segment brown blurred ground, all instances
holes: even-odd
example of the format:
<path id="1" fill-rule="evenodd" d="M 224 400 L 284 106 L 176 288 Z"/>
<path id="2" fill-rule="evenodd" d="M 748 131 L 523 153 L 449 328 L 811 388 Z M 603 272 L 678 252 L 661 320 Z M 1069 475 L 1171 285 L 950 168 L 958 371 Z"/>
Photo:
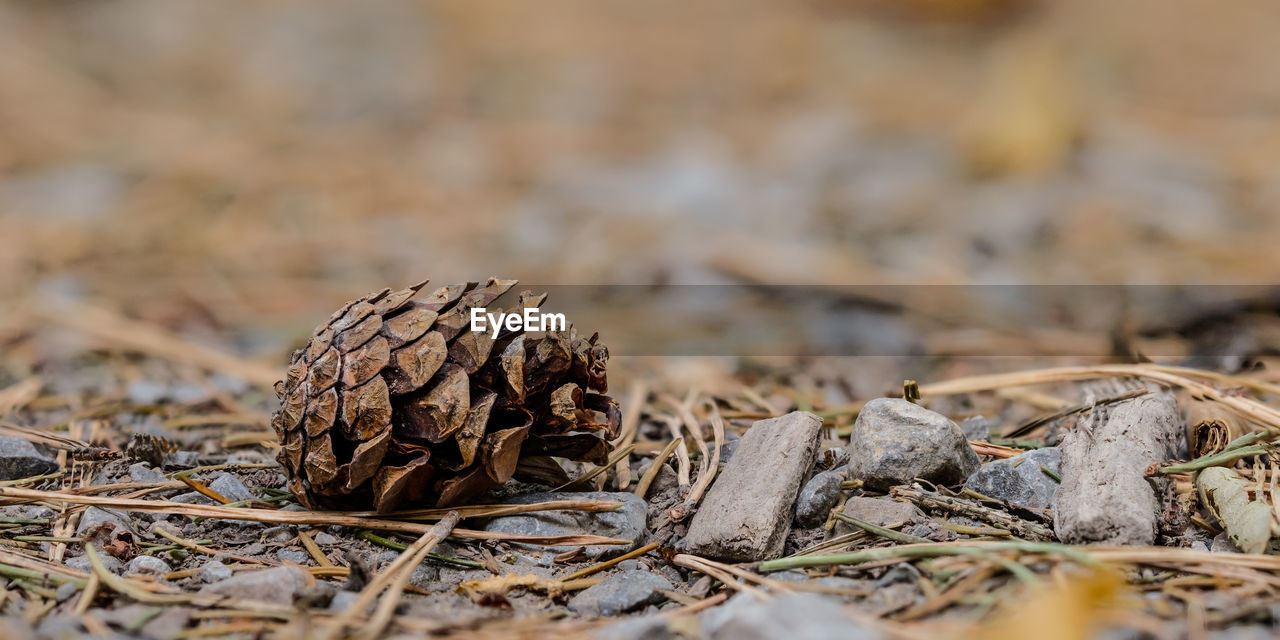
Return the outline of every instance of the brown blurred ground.
<path id="1" fill-rule="evenodd" d="M 535 283 L 714 282 L 744 278 L 786 282 L 1267 282 L 1275 280 L 1280 219 L 1280 61 L 1273 53 L 1280 17 L 1267 2 L 912 2 L 887 12 L 888 3 L 829 0 L 784 3 L 758 1 L 236 2 L 113 0 L 105 2 L 9 2 L 0 9 L 0 312 L 55 298 L 83 299 L 190 333 L 233 330 L 245 352 L 276 358 L 338 303 L 380 286 L 504 275 Z"/>

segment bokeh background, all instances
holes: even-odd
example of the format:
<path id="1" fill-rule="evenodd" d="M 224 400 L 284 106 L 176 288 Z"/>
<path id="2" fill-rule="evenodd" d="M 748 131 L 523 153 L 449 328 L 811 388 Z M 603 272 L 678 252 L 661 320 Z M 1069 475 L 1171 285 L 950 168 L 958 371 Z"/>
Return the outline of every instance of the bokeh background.
<path id="1" fill-rule="evenodd" d="M 0 339 L 12 340 L 38 319 L 84 320 L 88 309 L 108 311 L 276 366 L 332 308 L 367 291 L 429 278 L 441 282 L 500 275 L 537 283 L 1267 283 L 1280 271 L 1280 61 L 1274 50 L 1280 14 L 1266 1 L 802 0 L 787 2 L 756 0 L 308 1 L 104 0 L 0 3 Z M 10 377 L 19 378 L 50 354 L 30 345 L 5 358 Z"/>

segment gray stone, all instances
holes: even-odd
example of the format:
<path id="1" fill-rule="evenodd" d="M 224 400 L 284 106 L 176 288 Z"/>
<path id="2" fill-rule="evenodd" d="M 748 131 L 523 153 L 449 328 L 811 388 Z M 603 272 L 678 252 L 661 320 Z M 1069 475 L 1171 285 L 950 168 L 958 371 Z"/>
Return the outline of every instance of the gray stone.
<path id="1" fill-rule="evenodd" d="M 129 466 L 129 474 L 132 481 L 139 483 L 159 483 L 166 482 L 168 479 L 161 471 L 153 468 L 147 462 L 139 462 Z"/>
<path id="2" fill-rule="evenodd" d="M 927 516 L 912 503 L 902 502 L 887 498 L 851 497 L 845 503 L 842 509 L 844 515 L 880 526 L 885 527 L 903 523 L 920 523 L 928 521 Z M 836 524 L 835 533 L 841 535 L 859 530 L 852 525 L 839 520 Z"/>
<path id="3" fill-rule="evenodd" d="M 87 556 L 77 556 L 79 557 L 68 558 L 64 564 L 69 568 L 89 573 L 93 571 L 92 566 Z M 124 565 L 120 560 L 112 556 L 105 554 L 99 554 L 99 558 L 104 567 L 109 571 L 115 574 L 119 574 L 123 572 Z"/>
<path id="4" fill-rule="evenodd" d="M 128 518 L 120 512 L 93 507 L 89 507 L 83 512 L 77 525 L 76 535 L 83 535 L 93 529 L 105 523 L 113 525 L 113 532 L 117 534 L 121 532 L 132 530 Z"/>
<path id="5" fill-rule="evenodd" d="M 359 593 L 352 591 L 338 591 L 328 605 L 329 610 L 335 612 L 341 612 L 346 610 L 352 606 L 359 597 Z"/>
<path id="6" fill-rule="evenodd" d="M 1149 545 L 1154 543 L 1159 520 L 1160 502 L 1155 489 L 1168 481 L 1144 476 L 1146 467 L 1176 457 L 1180 439 L 1185 438 L 1185 422 L 1172 393 L 1164 389 L 1126 401 L 1096 406 L 1078 421 L 1077 427 L 1063 436 L 1061 468 L 1062 482 L 1054 504 L 1054 528 L 1059 540 L 1071 544 L 1120 544 Z M 1111 388 L 1099 387 L 1096 397 L 1107 397 L 1129 390 L 1117 383 Z"/>
<path id="7" fill-rule="evenodd" d="M 623 571 L 615 574 L 579 593 L 568 604 L 568 608 L 579 615 L 602 616 L 611 616 L 635 610 L 649 604 L 655 603 L 663 599 L 658 590 L 672 590 L 673 586 L 667 579 L 659 575 L 645 571 Z"/>
<path id="8" fill-rule="evenodd" d="M 1016 456 L 987 463 L 969 477 L 965 487 L 987 496 L 1021 506 L 1045 509 L 1052 508 L 1060 484 L 1042 470 L 1042 466 L 1055 473 L 1060 473 L 1061 450 L 1054 448 L 1045 448 L 1030 451 Z"/>
<path id="9" fill-rule="evenodd" d="M 839 500 L 843 475 L 834 471 L 827 471 L 818 474 L 808 481 L 801 490 L 796 502 L 795 525 L 802 528 L 812 528 L 824 524 L 831 510 Z"/>
<path id="10" fill-rule="evenodd" d="M 494 518 L 485 527 L 485 531 L 544 536 L 577 535 L 588 534 L 633 541 L 632 545 L 593 545 L 585 547 L 585 558 L 596 559 L 619 555 L 639 546 L 645 531 L 647 515 L 647 505 L 643 499 L 629 492 L 596 492 L 574 493 L 543 492 L 512 497 L 503 501 L 507 503 L 526 504 L 562 500 L 587 500 L 620 501 L 624 505 L 617 511 L 591 513 L 579 511 L 553 511 L 537 512 Z M 517 545 L 540 551 L 559 553 L 579 548 L 575 546 L 556 546 L 552 547 Z"/>
<path id="11" fill-rule="evenodd" d="M 599 640 L 684 640 L 688 637 L 679 629 L 673 628 L 670 618 L 660 615 L 648 615 L 648 616 L 628 618 L 594 629 L 590 636 Z"/>
<path id="12" fill-rule="evenodd" d="M 678 474 L 665 461 L 658 471 L 650 486 L 649 495 L 651 496 L 659 494 L 669 489 L 675 488 L 679 486 Z M 643 476 L 647 472 L 651 464 L 646 464 L 639 471 L 639 476 Z"/>
<path id="13" fill-rule="evenodd" d="M 291 604 L 298 594 L 314 584 L 314 579 L 304 570 L 295 566 L 283 566 L 259 570 L 246 571 L 203 587 L 199 593 L 222 595 L 234 598 L 262 601 L 279 604 Z"/>
<path id="14" fill-rule="evenodd" d="M 990 425 L 988 419 L 983 416 L 974 416 L 963 420 L 958 425 L 968 440 L 977 441 L 987 441 L 990 437 Z"/>
<path id="15" fill-rule="evenodd" d="M 814 464 L 822 422 L 819 416 L 807 412 L 793 412 L 783 416 L 755 422 L 741 438 L 736 452 L 712 486 L 690 524 L 684 544 L 691 553 L 731 561 L 756 561 L 780 556 L 792 521 L 792 510 L 803 480 Z"/>
<path id="16" fill-rule="evenodd" d="M 172 571 L 171 567 L 164 561 L 154 556 L 143 555 L 139 555 L 130 560 L 125 567 L 125 575 L 148 575 L 162 578 Z"/>
<path id="17" fill-rule="evenodd" d="M 341 544 L 341 541 L 336 537 L 326 532 L 320 532 L 314 535 L 314 541 L 321 546 L 332 546 Z"/>
<path id="18" fill-rule="evenodd" d="M 205 562 L 198 571 L 196 576 L 201 582 L 210 584 L 233 577 L 233 572 L 227 565 L 217 559 Z"/>
<path id="19" fill-rule="evenodd" d="M 58 463 L 38 451 L 33 444 L 22 438 L 5 436 L 0 438 L 0 480 L 13 480 L 52 473 L 59 469 Z"/>
<path id="20" fill-rule="evenodd" d="M 55 590 L 55 598 L 56 602 L 61 603 L 65 602 L 79 592 L 79 587 L 69 582 L 61 585 Z"/>
<path id="21" fill-rule="evenodd" d="M 311 557 L 307 552 L 301 549 L 291 548 L 281 548 L 276 551 L 277 558 L 284 562 L 302 565 L 306 565 L 310 561 Z"/>
<path id="22" fill-rule="evenodd" d="M 740 593 L 721 606 L 703 612 L 699 617 L 703 634 L 711 640 L 775 640 L 779 638 L 803 638 L 807 640 L 877 640 L 882 637 L 876 630 L 859 625 L 845 615 L 838 599 L 813 593 L 780 594 L 771 601 L 762 601 L 747 593 Z"/>
<path id="23" fill-rule="evenodd" d="M 194 451 L 177 451 L 165 456 L 164 461 L 164 466 L 172 468 L 190 468 L 199 465 L 199 454 Z"/>
<path id="24" fill-rule="evenodd" d="M 221 473 L 208 484 L 209 488 L 226 498 L 235 501 L 251 500 L 255 498 L 254 494 L 250 491 L 238 477 L 229 473 Z"/>
<path id="25" fill-rule="evenodd" d="M 959 426 L 945 416 L 900 398 L 877 398 L 866 403 L 855 422 L 850 441 L 849 478 L 862 480 L 867 488 L 883 491 L 897 485 L 907 484 L 919 477 L 936 484 L 950 485 L 961 484 L 980 464 L 980 459 L 970 446 Z"/>

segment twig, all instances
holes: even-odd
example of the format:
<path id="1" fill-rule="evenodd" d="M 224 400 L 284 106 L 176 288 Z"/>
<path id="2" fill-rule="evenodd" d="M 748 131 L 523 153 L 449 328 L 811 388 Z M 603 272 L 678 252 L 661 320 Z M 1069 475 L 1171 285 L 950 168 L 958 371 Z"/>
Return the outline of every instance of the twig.
<path id="1" fill-rule="evenodd" d="M 638 483 L 634 493 L 641 498 L 645 498 L 651 484 L 658 474 L 661 467 L 671 455 L 682 444 L 682 437 L 676 437 L 663 448 L 659 454 L 655 457 L 646 471 L 642 476 Z"/>
<path id="2" fill-rule="evenodd" d="M 613 566 L 629 559 L 641 556 L 659 547 L 659 543 L 652 542 L 632 551 L 617 557 L 583 569 L 561 578 L 562 581 L 568 581 L 584 577 Z"/>
<path id="3" fill-rule="evenodd" d="M 917 486 L 908 487 L 904 486 L 894 487 L 891 491 L 892 495 L 905 498 L 928 510 L 941 510 L 982 520 L 1010 531 L 1019 537 L 1045 541 L 1054 539 L 1053 532 L 1042 525 L 1029 522 L 1005 512 L 922 489 Z"/>
<path id="4" fill-rule="evenodd" d="M 0 498 L 11 498 L 20 501 L 41 500 L 66 504 L 82 504 L 109 507 L 129 511 L 174 513 L 182 515 L 286 524 L 319 525 L 336 525 L 421 534 L 430 530 L 429 526 L 413 522 L 405 522 L 352 516 L 341 512 L 301 512 L 176 503 L 162 500 L 147 500 L 76 495 L 57 492 L 12 488 L 0 488 Z M 454 529 L 451 536 L 459 539 L 498 540 L 548 546 L 628 545 L 633 542 L 592 535 L 541 536 L 458 529 Z"/>
<path id="5" fill-rule="evenodd" d="M 357 640 L 372 640 L 380 635 L 390 621 L 401 596 L 413 572 L 437 544 L 448 536 L 453 527 L 460 521 L 460 515 L 456 512 L 447 515 L 407 549 L 392 564 L 385 573 L 369 584 L 359 595 L 348 611 L 358 614 L 364 611 L 383 586 L 383 577 L 391 577 L 388 588 L 378 605 L 372 618 L 356 636 Z M 332 627 L 341 634 L 344 624 L 336 620 Z M 324 638 L 332 637 L 326 634 Z"/>

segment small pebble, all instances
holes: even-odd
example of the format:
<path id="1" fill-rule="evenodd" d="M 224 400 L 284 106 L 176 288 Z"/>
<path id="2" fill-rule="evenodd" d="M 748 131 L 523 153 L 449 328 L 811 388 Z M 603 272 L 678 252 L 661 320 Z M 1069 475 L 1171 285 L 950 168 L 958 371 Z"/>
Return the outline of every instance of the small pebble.
<path id="1" fill-rule="evenodd" d="M 125 575 L 150 575 L 162 578 L 172 571 L 169 565 L 164 561 L 154 556 L 140 555 L 129 561 L 125 567 Z"/>
<path id="2" fill-rule="evenodd" d="M 233 572 L 225 563 L 215 559 L 206 562 L 197 573 L 197 577 L 201 582 L 208 583 L 212 583 L 232 577 Z"/>

